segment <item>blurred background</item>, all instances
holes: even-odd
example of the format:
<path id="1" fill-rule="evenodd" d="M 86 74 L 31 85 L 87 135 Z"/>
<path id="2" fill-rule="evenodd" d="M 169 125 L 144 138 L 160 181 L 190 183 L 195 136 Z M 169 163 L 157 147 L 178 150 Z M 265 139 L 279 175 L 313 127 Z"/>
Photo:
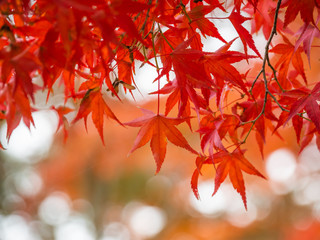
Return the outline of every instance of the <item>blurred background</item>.
<path id="1" fill-rule="evenodd" d="M 90 119 L 87 133 L 82 121 L 69 128 L 69 135 L 65 144 L 62 131 L 55 134 L 59 118 L 54 111 L 43 110 L 33 114 L 36 128 L 27 129 L 22 122 L 17 130 L 13 133 L 6 150 L 0 152 L 0 240 L 141 240 L 148 239 L 201 240 L 212 239 L 223 240 L 235 239 L 240 240 L 311 239 L 320 239 L 320 154 L 314 142 L 298 155 L 299 147 L 296 143 L 294 133 L 288 128 L 281 131 L 284 142 L 276 136 L 268 136 L 265 152 L 265 159 L 261 157 L 253 135 L 244 148 L 248 149 L 246 156 L 269 180 L 245 175 L 248 205 L 248 212 L 244 207 L 240 196 L 228 181 L 224 182 L 217 194 L 213 197 L 215 169 L 206 166 L 200 179 L 199 189 L 201 200 L 196 200 L 191 190 L 190 179 L 195 166 L 195 158 L 189 152 L 169 144 L 164 164 L 159 174 L 155 175 L 156 167 L 148 144 L 128 156 L 138 130 L 137 128 L 125 128 L 110 120 L 105 120 L 105 147 Z M 140 111 L 130 101 L 124 99 L 124 103 L 112 102 L 112 108 L 123 122 L 131 120 L 141 115 Z M 188 126 L 180 125 L 180 129 L 193 147 L 199 146 L 199 135 L 191 132 Z M 141 107 L 154 110 L 155 102 L 151 101 L 141 102 Z M 6 125 L 0 128 L 1 140 L 5 144 Z M 69 113 L 68 118 L 73 119 L 75 113 Z M 40 93 L 39 98 L 47 94 Z M 108 97 L 109 102 L 114 100 Z"/>

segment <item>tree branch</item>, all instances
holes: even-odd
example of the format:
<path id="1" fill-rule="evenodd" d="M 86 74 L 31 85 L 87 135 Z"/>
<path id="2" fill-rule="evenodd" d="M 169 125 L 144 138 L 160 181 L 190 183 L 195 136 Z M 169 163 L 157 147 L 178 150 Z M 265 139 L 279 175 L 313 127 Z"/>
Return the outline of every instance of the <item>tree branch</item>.
<path id="1" fill-rule="evenodd" d="M 265 47 L 265 51 L 261 69 L 260 71 L 253 82 L 250 90 L 249 91 L 252 96 L 252 91 L 254 86 L 256 82 L 262 74 L 265 88 L 265 94 L 264 99 L 263 106 L 260 113 L 259 114 L 255 119 L 251 121 L 243 122 L 242 125 L 250 123 L 252 124 L 250 128 L 250 129 L 242 142 L 243 143 L 245 143 L 256 122 L 264 113 L 268 98 L 268 94 L 274 100 L 281 109 L 283 111 L 287 110 L 283 108 L 272 93 L 270 92 L 268 88 L 268 84 L 266 72 L 266 63 L 272 69 L 274 76 L 275 79 L 281 90 L 284 91 L 283 89 L 277 80 L 276 75 L 276 71 L 273 67 L 270 62 L 269 55 L 269 48 L 273 38 L 277 33 L 277 25 L 278 15 L 282 0 L 278 0 L 278 2 L 275 10 L 275 14 L 274 18 L 273 27 L 268 40 Z"/>

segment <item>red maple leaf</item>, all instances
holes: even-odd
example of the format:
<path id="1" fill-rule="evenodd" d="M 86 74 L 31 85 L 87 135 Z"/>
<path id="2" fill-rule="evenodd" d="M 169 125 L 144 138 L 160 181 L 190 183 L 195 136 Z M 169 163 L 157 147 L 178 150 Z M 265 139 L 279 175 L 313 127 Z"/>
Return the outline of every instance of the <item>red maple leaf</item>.
<path id="1" fill-rule="evenodd" d="M 191 187 L 193 192 L 195 196 L 199 201 L 200 197 L 198 189 L 198 183 L 199 177 L 201 174 L 201 169 L 203 164 L 208 164 L 213 163 L 212 159 L 207 157 L 203 155 L 199 155 L 196 159 L 196 166 L 197 166 L 193 173 L 192 177 L 191 178 Z"/>
<path id="2" fill-rule="evenodd" d="M 312 43 L 315 37 L 320 38 L 320 32 L 319 28 L 315 25 L 305 23 L 303 27 L 301 27 L 297 33 L 297 34 L 301 34 L 300 35 L 295 45 L 295 50 L 297 50 L 301 44 L 302 42 L 303 44 L 303 49 L 306 54 L 308 58 L 309 66 L 311 63 L 310 56 Z M 316 22 L 317 25 L 320 18 L 318 18 Z"/>
<path id="3" fill-rule="evenodd" d="M 296 115 L 292 117 L 292 124 L 295 131 L 296 136 L 297 140 L 298 145 L 300 142 L 301 133 L 303 125 L 303 118 L 297 115 Z M 282 111 L 279 117 L 277 125 L 274 130 L 274 132 L 280 127 L 284 125 L 285 124 L 287 119 L 288 119 L 289 114 L 290 113 L 286 111 Z"/>
<path id="4" fill-rule="evenodd" d="M 224 86 L 226 82 L 230 83 L 235 86 L 239 88 L 247 94 L 249 94 L 245 85 L 239 72 L 232 64 L 239 61 L 253 57 L 254 56 L 248 55 L 244 55 L 243 53 L 232 51 L 227 51 L 230 46 L 234 40 L 232 41 L 222 47 L 215 52 L 211 53 L 207 53 L 204 57 L 204 61 L 206 68 L 205 68 L 208 74 L 210 73 L 214 76 L 216 81 L 216 85 L 221 87 L 221 85 Z M 219 88 L 214 90 L 219 91 Z"/>
<path id="5" fill-rule="evenodd" d="M 125 125 L 136 127 L 141 127 L 139 131 L 136 139 L 130 153 L 143 146 L 150 141 L 150 145 L 157 167 L 156 172 L 157 174 L 160 170 L 166 154 L 167 139 L 168 140 L 177 146 L 184 148 L 193 153 L 198 154 L 188 143 L 181 133 L 175 126 L 184 122 L 188 119 L 186 118 L 169 118 L 165 116 L 159 114 L 155 114 L 148 110 L 142 109 L 145 116 L 136 119 L 130 122 L 125 123 Z"/>
<path id="6" fill-rule="evenodd" d="M 246 172 L 248 174 L 255 175 L 260 177 L 265 178 L 244 156 L 244 152 L 238 148 L 231 153 L 225 150 L 223 150 L 215 154 L 210 157 L 199 155 L 196 160 L 196 165 L 197 167 L 194 171 L 191 180 L 191 187 L 196 198 L 198 199 L 200 198 L 198 190 L 198 178 L 201 173 L 201 169 L 204 164 L 211 164 L 215 165 L 218 164 L 218 167 L 215 166 L 216 169 L 215 184 L 213 195 L 217 192 L 221 185 L 225 180 L 228 175 L 231 182 L 235 190 L 241 195 L 245 207 L 247 210 L 247 206 L 245 186 L 242 172 Z"/>
<path id="7" fill-rule="evenodd" d="M 267 39 L 268 39 L 270 35 L 271 31 L 273 27 L 275 11 L 277 3 L 275 1 L 265 0 L 259 0 L 258 2 L 257 0 L 257 5 L 255 6 L 248 4 L 247 5 L 244 10 L 248 13 L 253 16 L 251 23 L 251 34 L 256 33 L 258 33 L 261 27 L 266 40 Z M 277 31 L 282 31 L 283 29 L 283 22 L 279 17 L 277 20 Z"/>
<path id="8" fill-rule="evenodd" d="M 219 152 L 213 156 L 214 164 L 219 162 L 219 166 L 217 167 L 215 181 L 215 187 L 213 195 L 217 192 L 220 187 L 221 183 L 223 183 L 227 176 L 229 175 L 229 178 L 235 190 L 241 195 L 245 207 L 247 210 L 247 205 L 245 187 L 242 171 L 252 175 L 256 175 L 260 177 L 265 178 L 248 160 L 244 157 L 243 152 L 237 149 L 231 153 L 226 151 Z"/>
<path id="9" fill-rule="evenodd" d="M 198 114 L 200 107 L 206 108 L 206 106 L 203 106 L 203 98 L 196 92 L 196 88 L 200 89 L 204 89 L 212 90 L 214 83 L 208 73 L 205 69 L 204 61 L 204 57 L 205 53 L 196 49 L 192 49 L 186 48 L 190 45 L 194 38 L 192 37 L 178 45 L 175 49 L 171 51 L 170 55 L 164 59 L 163 68 L 160 74 L 156 80 L 159 80 L 161 76 L 167 75 L 170 71 L 172 67 L 174 71 L 176 76 L 176 80 L 170 82 L 165 86 L 163 91 L 161 90 L 155 93 L 171 93 L 179 97 L 179 112 L 178 116 L 185 116 L 185 111 L 187 104 L 188 106 L 189 98 L 194 105 Z M 175 98 L 174 102 L 177 102 L 178 98 Z"/>
<path id="10" fill-rule="evenodd" d="M 30 105 L 29 97 L 28 98 L 20 85 L 15 86 L 17 87 L 12 86 L 14 81 L 10 81 L 12 82 L 8 84 L 0 91 L 0 107 L 1 111 L 0 118 L 1 120 L 4 115 L 7 122 L 7 134 L 6 136 L 9 141 L 11 135 L 13 131 L 19 124 L 22 120 L 29 129 L 31 124 L 34 125 L 32 114 L 34 110 Z"/>
<path id="11" fill-rule="evenodd" d="M 190 17 L 191 21 L 190 25 L 196 29 L 199 29 L 203 36 L 209 36 L 214 37 L 226 43 L 226 42 L 221 36 L 214 24 L 208 19 L 205 16 L 206 14 L 211 13 L 214 9 L 218 7 L 222 7 L 221 3 L 217 2 L 217 3 L 206 6 L 202 5 L 199 5 L 194 8 L 190 11 L 188 13 L 189 18 Z"/>
<path id="12" fill-rule="evenodd" d="M 167 75 L 172 67 L 176 75 L 176 80 L 170 82 L 159 91 L 153 93 L 157 93 L 166 94 L 171 93 L 167 101 L 167 107 L 172 108 L 175 103 L 179 102 L 179 116 L 185 116 L 184 113 L 187 106 L 190 100 L 194 105 L 197 113 L 199 113 L 200 108 L 209 109 L 208 103 L 211 96 L 217 94 L 217 105 L 219 105 L 220 97 L 226 82 L 238 87 L 247 94 L 249 94 L 239 72 L 232 64 L 239 61 L 253 57 L 253 56 L 234 51 L 228 51 L 229 48 L 234 41 L 234 39 L 220 48 L 215 52 L 203 52 L 199 50 L 187 48 L 194 38 L 190 38 L 179 45 L 171 52 L 170 57 L 165 58 L 164 63 L 164 67 L 156 80 L 165 75 Z M 194 89 L 201 89 L 202 97 L 198 92 Z M 214 79 L 210 76 L 213 75 Z"/>
<path id="13" fill-rule="evenodd" d="M 243 0 L 234 0 L 235 9 L 239 12 L 240 12 L 241 6 L 243 4 Z M 256 7 L 256 6 L 259 1 L 260 0 L 248 0 L 248 4 L 249 2 L 255 9 Z"/>
<path id="14" fill-rule="evenodd" d="M 320 151 L 320 135 L 315 126 L 312 122 L 308 121 L 307 121 L 305 125 L 306 126 L 303 138 L 302 138 L 300 146 L 301 146 L 299 152 L 300 153 L 304 150 L 306 146 L 308 146 L 314 137 L 315 135 L 316 137 L 316 144 L 319 151 Z"/>
<path id="15" fill-rule="evenodd" d="M 319 8 L 319 1 L 317 0 L 288 0 L 286 3 L 287 7 L 288 5 L 285 15 L 284 25 L 285 27 L 295 19 L 299 12 L 303 21 L 307 24 L 311 22 L 314 23 L 313 14 L 315 7 Z"/>
<path id="16" fill-rule="evenodd" d="M 295 101 L 292 105 L 290 110 L 289 115 L 285 123 L 285 124 L 292 118 L 302 111 L 304 109 L 308 115 L 308 116 L 312 121 L 315 125 L 317 130 L 320 131 L 320 111 L 318 102 L 317 102 L 320 98 L 320 83 L 317 83 L 312 90 L 309 90 L 301 91 L 302 96 Z M 283 94 L 289 96 L 290 92 Z"/>
<path id="17" fill-rule="evenodd" d="M 56 112 L 58 115 L 58 124 L 56 132 L 62 127 L 63 128 L 64 138 L 64 142 L 66 142 L 68 135 L 68 131 L 67 129 L 69 125 L 66 117 L 64 116 L 67 114 L 73 111 L 73 109 L 63 106 L 56 107 L 52 106 L 51 109 L 56 111 Z"/>
<path id="18" fill-rule="evenodd" d="M 201 147 L 203 152 L 207 147 L 211 157 L 213 154 L 213 148 L 220 150 L 227 150 L 222 143 L 222 139 L 226 139 L 226 134 L 229 133 L 228 135 L 231 140 L 234 144 L 238 144 L 238 139 L 236 130 L 240 122 L 236 116 L 232 115 L 225 114 L 215 117 L 211 114 L 207 114 L 206 116 L 201 119 L 198 132 L 201 134 Z"/>
<path id="19" fill-rule="evenodd" d="M 99 87 L 97 87 L 88 90 L 82 100 L 77 115 L 73 121 L 73 123 L 83 118 L 85 122 L 85 126 L 86 125 L 87 117 L 91 112 L 92 114 L 92 120 L 96 127 L 102 140 L 102 141 L 104 145 L 103 131 L 104 115 L 113 119 L 122 125 L 120 121 L 117 118 L 109 107 L 104 100 Z"/>
<path id="20" fill-rule="evenodd" d="M 244 46 L 244 50 L 246 55 L 247 55 L 247 46 L 249 46 L 261 59 L 261 56 L 259 52 L 256 47 L 251 34 L 244 28 L 241 24 L 248 20 L 250 20 L 250 18 L 247 18 L 239 14 L 240 13 L 234 10 L 236 9 L 233 9 L 233 10 L 229 17 L 228 17 L 235 29 L 238 33 L 241 40 Z"/>
<path id="21" fill-rule="evenodd" d="M 281 43 L 272 48 L 270 51 L 281 55 L 275 66 L 277 68 L 279 68 L 279 73 L 278 80 L 282 87 L 286 89 L 290 87 L 288 80 L 287 82 L 287 77 L 289 69 L 290 64 L 291 62 L 293 66 L 298 73 L 302 76 L 303 80 L 307 83 L 307 79 L 304 70 L 303 61 L 301 56 L 302 48 L 300 47 L 296 49 L 296 48 L 283 34 L 282 36 L 285 43 Z"/>

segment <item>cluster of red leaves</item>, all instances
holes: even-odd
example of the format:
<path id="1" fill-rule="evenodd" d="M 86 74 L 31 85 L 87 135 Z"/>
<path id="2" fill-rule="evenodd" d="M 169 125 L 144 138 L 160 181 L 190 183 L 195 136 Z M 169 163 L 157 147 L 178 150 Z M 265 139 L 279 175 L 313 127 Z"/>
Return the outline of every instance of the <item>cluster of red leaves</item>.
<path id="1" fill-rule="evenodd" d="M 134 73 L 137 60 L 154 67 L 158 74 L 158 78 L 144 80 L 158 82 L 165 77 L 168 84 L 152 94 L 167 95 L 166 108 L 163 114 L 143 110 L 144 116 L 124 124 L 130 126 L 141 127 L 131 152 L 149 142 L 159 171 L 165 158 L 167 141 L 186 149 L 196 155 L 196 166 L 191 183 L 194 193 L 198 197 L 197 183 L 203 164 L 212 164 L 216 169 L 214 194 L 228 175 L 234 187 L 241 195 L 246 208 L 245 187 L 242 172 L 263 177 L 245 157 L 241 147 L 251 132 L 254 132 L 262 155 L 267 131 L 277 134 L 277 129 L 292 121 L 298 144 L 305 124 L 305 135 L 301 144 L 303 149 L 315 135 L 320 150 L 320 135 L 319 84 L 310 88 L 307 83 L 302 54 L 307 55 L 309 62 L 313 40 L 319 37 L 318 23 L 320 2 L 316 0 L 288 0 L 284 1 L 264 0 L 238 0 L 230 1 L 210 0 L 77 0 L 71 1 L 49 0 L 9 0 L 0 2 L 0 69 L 1 73 L 0 90 L 0 118 L 7 122 L 7 139 L 22 119 L 28 127 L 33 124 L 32 112 L 36 110 L 35 91 L 48 90 L 47 100 L 54 94 L 53 86 L 57 81 L 64 86 L 65 100 L 82 100 L 73 123 L 84 118 L 85 124 L 89 113 L 103 141 L 104 115 L 122 124 L 107 104 L 106 89 L 120 100 L 118 93 L 120 86 L 128 93 L 135 89 Z M 261 29 L 266 40 L 276 31 L 282 35 L 282 42 L 272 47 L 271 51 L 279 59 L 271 63 L 267 53 L 263 55 L 256 47 L 253 37 Z M 198 131 L 201 141 L 200 152 L 194 150 L 176 126 L 185 122 L 190 125 L 193 111 L 199 123 Z M 228 42 L 213 21 L 221 12 L 225 17 L 219 19 L 232 24 L 239 38 Z M 72 110 L 64 106 L 48 106 L 57 112 L 59 120 L 58 128 L 63 127 L 66 137 L 68 121 L 65 116 Z M 253 58 L 255 64 L 262 64 L 262 69 L 254 80 L 235 63 L 249 64 Z M 203 51 L 203 38 L 216 38 L 224 44 L 221 48 L 208 52 Z M 297 35 L 292 35 L 289 26 L 296 19 L 303 23 Z M 242 41 L 243 52 L 229 50 L 234 41 Z M 238 97 L 238 102 L 232 102 L 228 97 L 233 90 Z M 179 114 L 174 118 L 168 116 L 176 105 Z M 251 33 L 243 25 L 251 22 Z M 297 40 L 293 45 L 288 38 Z M 174 77 L 168 74 L 174 72 Z"/>

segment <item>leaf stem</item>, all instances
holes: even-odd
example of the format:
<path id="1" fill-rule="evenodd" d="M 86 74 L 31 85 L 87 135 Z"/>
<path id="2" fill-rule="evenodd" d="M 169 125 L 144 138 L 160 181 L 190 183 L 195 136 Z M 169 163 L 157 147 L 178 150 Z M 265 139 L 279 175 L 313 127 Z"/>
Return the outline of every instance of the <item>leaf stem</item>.
<path id="1" fill-rule="evenodd" d="M 157 115 L 159 115 L 160 109 L 160 91 L 159 93 L 160 89 L 160 77 L 158 80 L 158 87 L 157 102 Z"/>
<path id="2" fill-rule="evenodd" d="M 140 33 L 143 33 L 145 29 L 149 16 L 150 18 L 149 12 L 150 14 L 150 9 L 152 8 L 148 8 L 146 15 L 146 17 L 142 26 L 140 30 Z M 151 5 L 152 1 L 153 0 L 149 0 L 148 5 Z"/>
<path id="3" fill-rule="evenodd" d="M 174 50 L 173 46 L 172 46 L 168 40 L 164 35 L 160 27 L 160 26 L 159 22 L 158 25 L 159 31 L 161 35 L 167 43 L 172 50 Z"/>
<path id="4" fill-rule="evenodd" d="M 192 21 L 186 10 L 185 5 L 181 2 L 183 1 L 180 1 L 180 5 L 182 10 L 184 14 L 187 18 L 189 22 L 189 24 L 193 22 Z"/>
<path id="5" fill-rule="evenodd" d="M 256 123 L 252 123 L 250 128 L 247 134 L 244 139 L 241 143 L 243 144 L 247 142 L 246 141 L 248 137 L 249 136 L 251 131 L 252 131 L 253 127 L 255 124 Z"/>
<path id="6" fill-rule="evenodd" d="M 155 49 L 154 36 L 155 38 L 154 29 L 154 24 L 155 24 L 154 22 L 152 29 L 152 44 L 154 55 L 156 66 L 158 72 L 159 70 L 159 66 L 157 60 L 157 54 Z"/>
<path id="7" fill-rule="evenodd" d="M 152 28 L 152 44 L 154 55 L 158 76 L 159 74 L 159 67 L 158 63 L 157 58 L 155 47 L 154 38 L 155 38 L 154 29 L 155 22 L 154 21 Z M 160 109 L 160 92 L 159 94 L 160 86 L 160 79 L 158 79 L 158 87 L 157 104 L 157 115 L 159 115 Z"/>

